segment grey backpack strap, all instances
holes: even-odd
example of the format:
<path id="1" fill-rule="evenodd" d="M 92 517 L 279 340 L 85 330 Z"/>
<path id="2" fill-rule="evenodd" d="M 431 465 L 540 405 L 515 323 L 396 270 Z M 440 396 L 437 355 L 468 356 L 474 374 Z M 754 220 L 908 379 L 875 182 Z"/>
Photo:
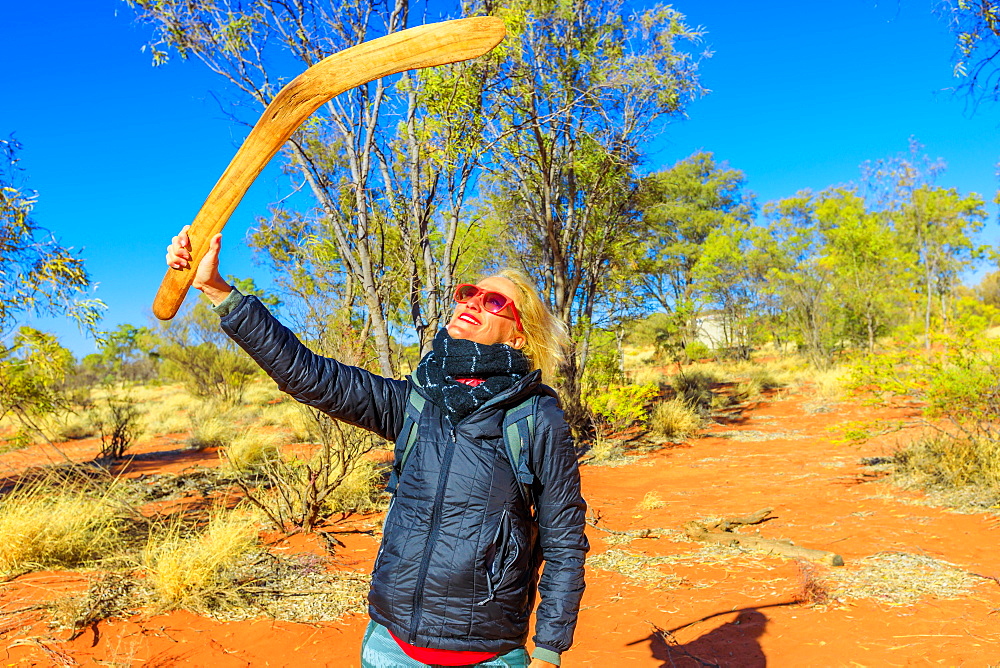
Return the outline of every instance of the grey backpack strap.
<path id="1" fill-rule="evenodd" d="M 406 461 L 416 441 L 419 422 L 426 400 L 415 388 L 411 387 L 408 397 L 404 421 L 403 425 L 396 439 L 394 451 L 394 464 L 385 490 L 393 495 L 397 488 Z"/>
<path id="2" fill-rule="evenodd" d="M 520 484 L 526 503 L 531 507 L 533 501 L 531 491 L 535 478 L 528 464 L 528 455 L 525 450 L 530 447 L 534 440 L 535 430 L 535 415 L 538 399 L 537 395 L 533 395 L 506 412 L 503 423 L 503 437 L 508 457 L 514 472 Z"/>

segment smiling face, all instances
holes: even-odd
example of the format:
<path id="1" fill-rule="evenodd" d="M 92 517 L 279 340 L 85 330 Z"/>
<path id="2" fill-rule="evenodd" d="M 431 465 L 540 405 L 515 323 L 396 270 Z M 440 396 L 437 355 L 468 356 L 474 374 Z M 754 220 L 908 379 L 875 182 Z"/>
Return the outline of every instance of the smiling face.
<path id="1" fill-rule="evenodd" d="M 482 293 L 463 303 L 456 303 L 453 315 L 447 326 L 447 331 L 452 338 L 469 340 L 486 345 L 504 343 L 514 348 L 519 349 L 524 346 L 525 338 L 517 329 L 509 306 L 498 315 L 484 310 L 482 302 Z M 484 290 L 501 293 L 514 301 L 518 293 L 517 286 L 507 278 L 492 276 L 479 281 L 476 285 Z"/>

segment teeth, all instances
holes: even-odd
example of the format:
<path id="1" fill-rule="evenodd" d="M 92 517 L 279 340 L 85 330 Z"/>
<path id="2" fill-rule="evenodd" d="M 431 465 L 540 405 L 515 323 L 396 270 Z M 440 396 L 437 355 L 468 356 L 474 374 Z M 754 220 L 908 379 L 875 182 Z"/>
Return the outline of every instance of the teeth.
<path id="1" fill-rule="evenodd" d="M 478 320 L 477 320 L 473 317 L 467 314 L 461 314 L 460 319 L 464 320 L 473 324 L 478 325 L 480 324 Z"/>

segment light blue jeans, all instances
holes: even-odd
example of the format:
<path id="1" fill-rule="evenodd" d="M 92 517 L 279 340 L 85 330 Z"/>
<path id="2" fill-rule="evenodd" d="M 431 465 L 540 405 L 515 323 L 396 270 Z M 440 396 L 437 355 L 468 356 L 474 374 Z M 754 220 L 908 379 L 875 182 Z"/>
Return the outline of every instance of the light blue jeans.
<path id="1" fill-rule="evenodd" d="M 421 663 L 406 655 L 386 628 L 370 620 L 363 639 L 361 654 L 361 662 L 362 668 L 427 668 L 428 664 Z M 530 662 L 530 658 L 525 648 L 521 647 L 488 661 L 475 664 L 476 668 L 527 668 Z"/>

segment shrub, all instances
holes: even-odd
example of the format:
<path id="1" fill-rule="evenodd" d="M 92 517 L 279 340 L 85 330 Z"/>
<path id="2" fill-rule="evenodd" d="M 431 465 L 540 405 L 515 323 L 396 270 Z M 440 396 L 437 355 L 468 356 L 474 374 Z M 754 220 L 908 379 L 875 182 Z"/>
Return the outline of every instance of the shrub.
<path id="1" fill-rule="evenodd" d="M 623 428 L 645 418 L 647 414 L 646 405 L 659 394 L 659 387 L 653 383 L 649 385 L 614 385 L 601 392 L 588 396 L 586 400 L 589 409 L 596 415 L 602 418 L 616 428 Z"/>
<path id="2" fill-rule="evenodd" d="M 883 355 L 870 355 L 858 361 L 852 369 L 851 382 L 854 389 L 871 393 L 882 399 L 902 396 L 925 401 L 924 414 L 930 418 L 947 418 L 950 424 L 947 430 L 928 422 L 933 432 L 920 438 L 896 453 L 897 472 L 920 486 L 940 490 L 951 488 L 974 491 L 980 498 L 994 501 L 1000 497 L 1000 357 L 1000 341 L 965 333 L 961 336 L 946 337 L 938 341 L 940 348 L 929 351 L 904 347 Z"/>
<path id="3" fill-rule="evenodd" d="M 974 492 L 974 503 L 988 507 L 995 505 L 1000 499 L 1000 443 L 993 439 L 939 432 L 926 435 L 893 454 L 897 475 L 920 487 L 943 490 L 956 489 L 967 489 Z"/>
<path id="4" fill-rule="evenodd" d="M 686 404 L 683 400 L 677 399 L 667 400 L 656 404 L 650 416 L 649 423 L 650 431 L 668 438 L 683 438 L 695 432 L 700 426 L 701 420 L 696 411 Z"/>
<path id="5" fill-rule="evenodd" d="M 302 407 L 311 417 L 311 436 L 321 444 L 308 460 L 278 458 L 261 467 L 261 471 L 267 482 L 266 487 L 253 489 L 245 482 L 238 482 L 250 502 L 260 509 L 278 530 L 300 529 L 309 532 L 319 523 L 324 515 L 337 510 L 360 509 L 345 507 L 356 501 L 367 509 L 377 492 L 379 482 L 364 456 L 374 448 L 374 437 L 368 432 L 357 427 L 339 422 L 320 412 Z"/>
<path id="6" fill-rule="evenodd" d="M 128 448 L 141 434 L 140 417 L 139 408 L 129 394 L 117 396 L 109 392 L 105 397 L 100 407 L 95 411 L 93 420 L 97 427 L 101 437 L 101 458 L 121 459 Z"/>
<path id="7" fill-rule="evenodd" d="M 183 608 L 198 611 L 210 609 L 231 596 L 235 585 L 225 575 L 257 546 L 257 520 L 253 515 L 242 510 L 230 511 L 215 511 L 204 530 L 189 536 L 184 536 L 184 526 L 179 522 L 174 522 L 160 535 L 153 537 L 142 553 L 142 562 L 152 587 L 154 605 L 162 610 Z"/>
<path id="8" fill-rule="evenodd" d="M 705 370 L 694 370 L 686 372 L 678 373 L 674 378 L 672 384 L 677 393 L 687 405 L 702 411 L 707 411 L 712 407 L 714 395 L 712 391 L 712 386 L 720 381 L 715 374 Z"/>
<path id="9" fill-rule="evenodd" d="M 59 478 L 43 478 L 11 491 L 0 502 L 0 571 L 8 573 L 29 569 L 75 567 L 107 556 L 119 536 L 122 525 L 115 502 L 118 486 L 111 485 L 95 493 L 94 489 L 82 489 L 67 485 Z"/>
<path id="10" fill-rule="evenodd" d="M 276 435 L 254 428 L 241 431 L 219 453 L 229 467 L 238 472 L 251 472 L 256 471 L 280 460 L 279 439 Z"/>
<path id="11" fill-rule="evenodd" d="M 692 341 L 685 345 L 684 350 L 684 355 L 688 361 L 696 361 L 711 357 L 713 351 L 705 344 L 698 340 Z"/>

